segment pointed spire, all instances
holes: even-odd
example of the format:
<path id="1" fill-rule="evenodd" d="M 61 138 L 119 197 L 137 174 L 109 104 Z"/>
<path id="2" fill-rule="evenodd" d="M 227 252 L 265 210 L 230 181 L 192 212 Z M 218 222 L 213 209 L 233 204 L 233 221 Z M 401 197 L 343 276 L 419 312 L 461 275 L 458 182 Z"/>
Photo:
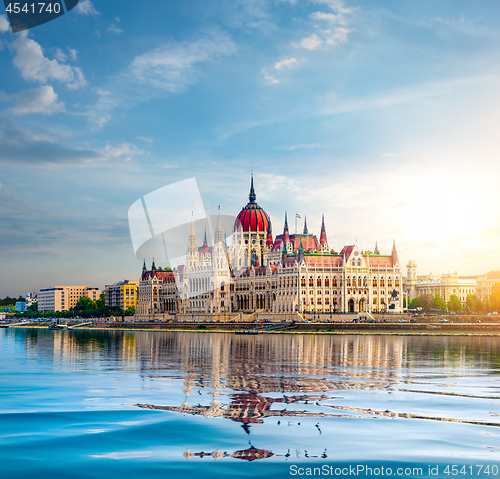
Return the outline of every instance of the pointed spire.
<path id="1" fill-rule="evenodd" d="M 304 218 L 304 225 L 303 234 L 308 234 L 307 222 L 306 215 Z"/>
<path id="2" fill-rule="evenodd" d="M 143 272 L 146 272 L 147 268 L 146 270 L 146 265 L 145 260 L 144 258 L 143 267 Z"/>
<path id="3" fill-rule="evenodd" d="M 187 260 L 186 265 L 190 268 L 194 268 L 199 260 L 199 255 L 194 225 L 193 213 L 192 212 L 191 225 L 191 229 L 188 241 L 187 254 Z"/>
<path id="4" fill-rule="evenodd" d="M 393 241 L 392 255 L 396 255 L 397 257 L 397 251 L 395 242 L 395 238 Z"/>
<path id="5" fill-rule="evenodd" d="M 302 241 L 302 236 L 300 239 L 299 249 L 298 247 L 297 261 L 299 264 L 303 261 L 304 257 L 304 253 Z"/>
<path id="6" fill-rule="evenodd" d="M 214 244 L 220 243 L 224 241 L 223 232 L 221 223 L 220 210 L 220 204 L 218 207 L 218 213 L 217 226 L 215 232 L 215 237 Z"/>
<path id="7" fill-rule="evenodd" d="M 325 225 L 324 218 L 324 214 L 322 214 L 322 221 L 320 237 L 320 245 L 323 246 L 327 245 L 327 238 Z"/>
<path id="8" fill-rule="evenodd" d="M 207 245 L 207 236 L 206 229 L 205 227 L 204 235 L 203 246 Z"/>
<path id="9" fill-rule="evenodd" d="M 286 244 L 290 242 L 289 231 L 289 229 L 287 219 L 287 212 L 285 212 L 285 221 L 283 235 L 283 243 L 285 248 L 286 246 Z"/>
<path id="10" fill-rule="evenodd" d="M 253 176 L 253 172 L 252 170 L 251 181 L 251 186 L 249 196 L 249 202 L 253 204 L 254 203 L 256 203 L 256 196 L 254 188 Z"/>
<path id="11" fill-rule="evenodd" d="M 153 258 L 152 267 L 152 271 L 155 270 L 156 270 L 155 261 L 154 260 L 154 256 Z"/>
<path id="12" fill-rule="evenodd" d="M 266 242 L 266 247 L 271 248 L 273 247 L 272 227 L 272 226 L 270 221 L 268 226 Z"/>
<path id="13" fill-rule="evenodd" d="M 376 240 L 376 243 L 374 253 L 376 254 L 380 254 L 380 252 L 378 248 L 378 243 Z"/>
<path id="14" fill-rule="evenodd" d="M 393 243 L 392 254 L 391 254 L 393 266 L 396 266 L 399 262 L 398 256 L 396 248 L 395 240 L 394 238 Z"/>

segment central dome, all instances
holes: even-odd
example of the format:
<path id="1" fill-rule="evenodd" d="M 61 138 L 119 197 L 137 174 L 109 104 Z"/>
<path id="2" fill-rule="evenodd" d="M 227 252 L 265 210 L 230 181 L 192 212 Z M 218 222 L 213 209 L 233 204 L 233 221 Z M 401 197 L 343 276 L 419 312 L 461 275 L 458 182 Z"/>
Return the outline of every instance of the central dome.
<path id="1" fill-rule="evenodd" d="M 270 229 L 271 223 L 268 215 L 256 202 L 256 197 L 253 184 L 253 175 L 252 175 L 250 192 L 249 197 L 249 203 L 241 210 L 236 219 L 234 228 L 236 232 L 240 227 L 243 232 L 266 232 Z"/>

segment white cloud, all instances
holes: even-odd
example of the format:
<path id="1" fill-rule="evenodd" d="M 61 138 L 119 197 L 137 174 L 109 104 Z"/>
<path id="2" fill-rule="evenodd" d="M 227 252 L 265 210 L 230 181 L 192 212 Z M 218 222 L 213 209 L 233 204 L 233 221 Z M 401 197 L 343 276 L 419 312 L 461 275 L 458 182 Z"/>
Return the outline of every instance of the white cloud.
<path id="1" fill-rule="evenodd" d="M 111 24 L 107 27 L 107 31 L 108 31 L 115 34 L 120 34 L 124 31 L 118 28 L 113 24 Z"/>
<path id="2" fill-rule="evenodd" d="M 262 68 L 262 72 L 266 81 L 266 83 L 271 84 L 275 84 L 279 83 L 279 80 L 272 76 L 273 75 L 268 74 L 266 70 Z"/>
<path id="3" fill-rule="evenodd" d="M 88 110 L 86 114 L 95 125 L 100 128 L 110 120 L 112 111 L 118 108 L 129 108 L 135 105 L 169 93 L 180 93 L 186 91 L 189 86 L 197 81 L 198 73 L 198 66 L 204 63 L 211 62 L 219 58 L 232 55 L 235 51 L 235 46 L 231 39 L 224 35 L 211 35 L 196 41 L 188 42 L 169 42 L 135 57 L 128 67 L 122 72 L 109 78 L 108 83 L 102 86 L 103 90 L 111 92 L 107 95 L 100 95 L 98 103 Z"/>
<path id="4" fill-rule="evenodd" d="M 348 36 L 352 29 L 347 28 L 348 22 L 346 15 L 352 14 L 358 8 L 346 7 L 342 0 L 312 0 L 316 3 L 326 5 L 336 13 L 314 12 L 309 16 L 314 20 L 327 23 L 331 27 L 324 29 L 319 26 L 316 26 L 318 34 L 314 33 L 311 36 L 303 38 L 299 43 L 291 43 L 297 48 L 301 47 L 307 50 L 313 50 L 326 49 L 330 46 L 337 46 L 347 42 Z"/>
<path id="5" fill-rule="evenodd" d="M 95 17 L 101 14 L 97 11 L 90 0 L 82 0 L 76 5 L 75 10 L 78 14 L 87 15 L 91 15 Z"/>
<path id="6" fill-rule="evenodd" d="M 142 85 L 172 92 L 184 91 L 188 85 L 194 82 L 195 73 L 194 66 L 199 63 L 211 61 L 219 56 L 229 56 L 234 53 L 235 49 L 233 42 L 224 36 L 214 36 L 213 38 L 189 42 L 171 43 L 167 44 L 135 57 L 124 76 L 135 83 Z"/>
<path id="7" fill-rule="evenodd" d="M 325 41 L 327 45 L 333 46 L 337 46 L 340 44 L 347 42 L 347 34 L 352 31 L 348 28 L 342 27 L 335 27 L 337 28 L 323 30 L 325 37 Z"/>
<path id="8" fill-rule="evenodd" d="M 16 53 L 13 62 L 14 66 L 19 69 L 24 79 L 44 83 L 50 80 L 57 80 L 65 83 L 68 88 L 73 89 L 77 89 L 86 85 L 87 83 L 80 68 L 60 63 L 55 59 L 50 60 L 44 56 L 42 48 L 37 42 L 27 37 L 27 34 L 20 34 L 20 36 L 15 40 L 11 44 Z"/>
<path id="9" fill-rule="evenodd" d="M 344 1 L 342 0 L 312 0 L 315 2 L 314 3 L 327 5 L 328 6 L 334 11 L 340 14 L 350 14 L 354 12 L 354 11 L 358 9 L 358 7 L 346 7 Z"/>
<path id="10" fill-rule="evenodd" d="M 283 60 L 275 63 L 274 68 L 274 69 L 279 70 L 285 69 L 286 68 L 290 68 L 294 65 L 298 63 L 297 62 L 296 58 L 286 58 Z"/>
<path id="11" fill-rule="evenodd" d="M 122 21 L 121 20 L 119 17 L 115 17 L 115 21 L 118 22 Z"/>
<path id="12" fill-rule="evenodd" d="M 9 23 L 5 15 L 0 15 L 0 33 L 7 33 L 5 32 L 9 31 L 10 27 Z"/>
<path id="13" fill-rule="evenodd" d="M 72 60 L 76 60 L 77 59 L 78 51 L 75 49 L 73 49 L 69 47 L 67 48 L 70 54 L 70 56 Z"/>
<path id="14" fill-rule="evenodd" d="M 338 14 L 319 12 L 315 12 L 310 15 L 312 19 L 326 21 L 333 24 L 338 24 L 345 25 L 348 23 L 347 22 L 344 15 Z"/>
<path id="15" fill-rule="evenodd" d="M 272 69 L 280 71 L 289 68 L 298 63 L 295 58 L 285 58 L 285 59 L 275 63 Z M 264 76 L 266 83 L 271 85 L 279 83 L 279 80 L 272 75 L 268 73 L 267 69 L 261 69 Z"/>
<path id="16" fill-rule="evenodd" d="M 55 49 L 54 57 L 60 62 L 66 62 L 68 57 L 67 56 L 60 47 Z"/>
<path id="17" fill-rule="evenodd" d="M 94 91 L 97 95 L 102 96 L 106 96 L 111 94 L 111 92 L 100 87 L 95 87 L 91 90 Z"/>
<path id="18" fill-rule="evenodd" d="M 119 147 L 114 147 L 108 144 L 105 148 L 95 149 L 105 160 L 118 159 L 124 162 L 128 162 L 131 161 L 133 156 L 138 154 L 142 154 L 143 152 L 135 147 L 136 146 L 126 143 L 117 146 Z"/>
<path id="19" fill-rule="evenodd" d="M 7 110 L 15 115 L 38 114 L 50 115 L 64 111 L 65 107 L 64 103 L 58 101 L 58 95 L 56 94 L 51 86 L 43 86 L 39 88 L 25 90 L 20 92 L 13 96 L 16 102 L 16 106 Z"/>
<path id="20" fill-rule="evenodd" d="M 153 143 L 153 140 L 151 138 L 141 137 L 143 136 L 138 136 L 137 139 L 150 143 Z"/>
<path id="21" fill-rule="evenodd" d="M 317 50 L 321 48 L 322 48 L 323 42 L 324 41 L 315 34 L 313 34 L 310 36 L 302 39 L 298 45 L 294 43 L 294 46 L 303 48 L 311 51 L 312 50 Z"/>
<path id="22" fill-rule="evenodd" d="M 0 121 L 0 163 L 26 164 L 43 168 L 53 168 L 59 166 L 88 167 L 97 167 L 120 163 L 128 163 L 135 156 L 144 153 L 133 145 L 126 143 L 115 146 L 108 144 L 104 147 L 89 149 L 74 149 L 52 139 L 44 131 L 36 134 L 26 130 L 17 130 L 7 123 Z"/>
<path id="23" fill-rule="evenodd" d="M 294 145 L 286 147 L 280 147 L 274 148 L 277 150 L 288 151 L 292 151 L 298 149 L 305 149 L 303 148 L 310 149 L 311 149 L 319 147 L 322 145 L 320 143 L 317 143 L 313 144 L 304 144 Z"/>

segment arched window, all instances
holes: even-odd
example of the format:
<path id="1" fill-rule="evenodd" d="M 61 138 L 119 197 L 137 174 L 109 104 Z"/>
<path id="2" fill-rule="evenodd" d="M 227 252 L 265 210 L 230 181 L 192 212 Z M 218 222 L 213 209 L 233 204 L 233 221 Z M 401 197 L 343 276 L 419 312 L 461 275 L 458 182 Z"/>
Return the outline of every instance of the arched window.
<path id="1" fill-rule="evenodd" d="M 307 286 L 306 285 L 305 277 L 302 277 L 301 280 L 301 286 L 303 287 Z"/>
<path id="2" fill-rule="evenodd" d="M 336 287 L 337 285 L 337 279 L 335 276 L 333 279 L 333 286 Z"/>
<path id="3" fill-rule="evenodd" d="M 350 287 L 351 285 L 351 280 L 349 276 L 347 279 L 347 286 Z"/>
<path id="4" fill-rule="evenodd" d="M 388 279 L 388 287 L 392 287 L 392 280 L 390 276 Z"/>
<path id="5" fill-rule="evenodd" d="M 329 277 L 325 278 L 325 287 L 329 287 L 329 278 L 327 278 Z"/>
<path id="6" fill-rule="evenodd" d="M 312 275 L 309 279 L 309 287 L 313 287 L 313 280 Z"/>
<path id="7" fill-rule="evenodd" d="M 373 287 L 377 287 L 377 280 L 374 276 L 372 284 Z"/>
<path id="8" fill-rule="evenodd" d="M 384 287 L 385 286 L 385 282 L 384 278 L 381 278 L 380 281 L 380 287 Z"/>
<path id="9" fill-rule="evenodd" d="M 321 287 L 322 283 L 321 279 L 319 276 L 317 279 L 317 287 Z"/>

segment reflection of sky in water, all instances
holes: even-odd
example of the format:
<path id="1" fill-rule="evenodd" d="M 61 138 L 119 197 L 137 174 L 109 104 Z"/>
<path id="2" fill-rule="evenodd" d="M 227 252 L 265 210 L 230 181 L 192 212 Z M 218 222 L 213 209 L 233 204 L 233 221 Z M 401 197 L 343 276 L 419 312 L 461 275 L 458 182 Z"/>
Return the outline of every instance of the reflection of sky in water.
<path id="1" fill-rule="evenodd" d="M 500 428 L 498 365 L 500 354 L 497 337 L 440 337 L 281 335 L 237 336 L 233 334 L 59 331 L 10 329 L 0 332 L 0 378 L 2 408 L 0 440 L 5 447 L 0 454 L 10 470 L 29 445 L 34 466 L 61 473 L 83 461 L 97 476 L 118 463 L 130 464 L 121 474 L 132 477 L 144 466 L 151 474 L 151 468 L 176 464 L 187 474 L 194 474 L 200 463 L 232 464 L 234 475 L 251 474 L 240 464 L 276 464 L 278 474 L 289 475 L 283 461 L 413 461 L 417 463 L 452 460 L 498 460 Z"/>

